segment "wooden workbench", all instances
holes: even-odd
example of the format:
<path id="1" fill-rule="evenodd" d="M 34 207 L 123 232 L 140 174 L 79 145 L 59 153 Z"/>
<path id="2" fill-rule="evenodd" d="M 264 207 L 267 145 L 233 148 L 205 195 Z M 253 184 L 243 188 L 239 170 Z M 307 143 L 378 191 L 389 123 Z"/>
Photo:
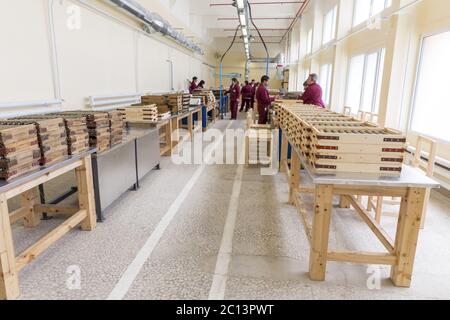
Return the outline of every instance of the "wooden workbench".
<path id="1" fill-rule="evenodd" d="M 436 188 L 440 185 L 412 167 L 404 166 L 403 171 L 400 177 L 385 177 L 373 174 L 344 173 L 336 174 L 315 174 L 308 164 L 302 159 L 300 151 L 293 148 L 290 168 L 287 159 L 288 145 L 294 146 L 283 132 L 281 148 L 281 171 L 287 173 L 289 178 L 289 187 L 290 203 L 298 208 L 311 247 L 310 254 L 309 275 L 312 280 L 324 281 L 326 276 L 326 269 L 328 261 L 370 264 L 391 265 L 391 279 L 394 285 L 401 287 L 410 287 L 413 274 L 414 261 L 424 205 L 425 197 L 428 188 Z M 370 252 L 344 252 L 329 251 L 328 246 L 331 216 L 333 212 L 333 196 L 341 196 L 340 207 L 345 208 L 352 206 L 385 248 L 385 252 L 380 253 Z M 398 226 L 394 241 L 388 234 L 368 211 L 355 198 L 360 195 L 398 197 L 402 198 L 398 221 Z M 312 223 L 308 221 L 307 213 L 300 197 L 302 193 L 315 194 L 315 203 Z M 304 171 L 313 181 L 313 187 L 302 186 L 300 173 L 302 166 Z"/>
<path id="2" fill-rule="evenodd" d="M 0 181 L 0 299 L 16 299 L 19 295 L 19 271 L 72 229 L 79 225 L 83 231 L 92 231 L 96 226 L 96 219 L 91 161 L 91 154 L 96 150 L 92 150 L 82 154 L 73 156 L 64 161 L 48 167 L 43 167 L 36 171 L 8 182 Z M 79 208 L 71 207 L 60 207 L 52 205 L 38 204 L 36 187 L 67 173 L 75 169 L 78 188 Z M 25 226 L 29 228 L 36 227 L 40 222 L 40 215 L 44 212 L 51 214 L 71 214 L 70 218 L 16 257 L 13 240 L 11 224 L 19 220 L 23 219 Z M 8 200 L 18 196 L 21 196 L 21 208 L 10 213 L 8 206 Z"/>

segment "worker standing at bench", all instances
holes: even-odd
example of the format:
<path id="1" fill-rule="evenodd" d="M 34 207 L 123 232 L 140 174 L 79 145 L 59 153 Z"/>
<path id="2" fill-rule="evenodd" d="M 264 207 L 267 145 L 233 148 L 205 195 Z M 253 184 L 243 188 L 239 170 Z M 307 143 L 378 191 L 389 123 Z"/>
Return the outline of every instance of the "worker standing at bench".
<path id="1" fill-rule="evenodd" d="M 267 122 L 267 114 L 272 102 L 274 102 L 276 98 L 270 97 L 268 90 L 269 79 L 269 77 L 265 75 L 261 79 L 261 83 L 258 87 L 256 93 L 256 99 L 258 103 L 259 122 L 257 123 L 262 124 L 266 124 Z"/>
<path id="2" fill-rule="evenodd" d="M 316 74 L 310 74 L 309 77 L 306 82 L 307 86 L 305 89 L 305 91 L 299 98 L 304 104 L 313 105 L 315 105 L 322 108 L 325 108 L 325 105 L 322 99 L 323 91 L 321 87 L 317 82 L 318 82 L 318 75 Z"/>
<path id="3" fill-rule="evenodd" d="M 189 88 L 189 93 L 191 94 L 198 88 L 197 84 L 198 78 L 195 76 L 192 81 Z"/>
<path id="4" fill-rule="evenodd" d="M 230 94 L 231 119 L 232 120 L 236 120 L 237 118 L 239 100 L 241 93 L 241 89 L 238 81 L 237 78 L 232 78 L 232 83 L 228 92 L 226 92 Z"/>
<path id="5" fill-rule="evenodd" d="M 249 82 L 250 81 L 245 81 L 245 84 L 243 88 L 242 89 L 242 104 L 240 110 L 241 113 L 245 108 L 245 112 L 249 112 L 247 111 L 251 108 L 251 104 L 253 93 L 253 89 Z"/>

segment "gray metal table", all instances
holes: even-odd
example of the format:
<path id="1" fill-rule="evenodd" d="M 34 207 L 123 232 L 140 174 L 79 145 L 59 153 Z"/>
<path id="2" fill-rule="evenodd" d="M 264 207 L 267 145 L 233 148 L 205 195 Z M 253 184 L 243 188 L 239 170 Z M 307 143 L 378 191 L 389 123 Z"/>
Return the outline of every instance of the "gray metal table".
<path id="1" fill-rule="evenodd" d="M 290 170 L 287 165 L 287 153 L 289 141 L 283 132 L 281 147 L 282 151 L 281 164 L 283 171 L 287 171 L 289 178 L 290 203 L 297 206 L 300 212 L 307 235 L 311 245 L 309 274 L 312 280 L 325 281 L 327 261 L 332 261 L 368 264 L 383 264 L 392 266 L 391 279 L 396 286 L 408 288 L 411 284 L 415 255 L 421 222 L 423 216 L 427 190 L 439 187 L 439 183 L 427 177 L 418 170 L 405 165 L 401 177 L 383 176 L 360 173 L 316 174 L 298 151 L 293 147 Z M 352 206 L 380 241 L 387 251 L 383 253 L 361 252 L 329 252 L 328 247 L 330 221 L 333 208 L 333 195 L 341 196 L 340 207 L 347 208 Z M 401 204 L 399 214 L 397 232 L 394 241 L 368 211 L 364 208 L 355 196 L 401 197 Z M 301 193 L 311 193 L 315 195 L 314 217 L 312 224 L 308 222 L 306 211 L 300 197 Z M 312 179 L 314 186 L 310 187 L 301 186 L 300 175 L 302 165 L 307 175 Z"/>
<path id="2" fill-rule="evenodd" d="M 100 154 L 96 154 L 92 157 L 94 178 L 97 217 L 98 221 L 104 221 L 103 212 L 126 192 L 131 189 L 135 190 L 139 188 L 139 181 L 155 168 L 159 168 L 160 158 L 158 129 L 133 128 L 126 130 L 122 143 Z"/>

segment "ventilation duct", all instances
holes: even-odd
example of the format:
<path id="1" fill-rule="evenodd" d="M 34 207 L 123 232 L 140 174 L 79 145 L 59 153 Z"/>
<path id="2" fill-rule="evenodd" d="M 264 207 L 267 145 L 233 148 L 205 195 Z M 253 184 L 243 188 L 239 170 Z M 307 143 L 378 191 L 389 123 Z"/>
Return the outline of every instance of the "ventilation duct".
<path id="1" fill-rule="evenodd" d="M 204 50 L 197 45 L 192 41 L 186 38 L 182 33 L 178 32 L 166 21 L 158 14 L 153 12 L 150 12 L 145 8 L 137 2 L 133 0 L 109 0 L 113 3 L 141 20 L 148 25 L 154 30 L 162 34 L 171 38 L 179 44 L 191 50 L 204 55 Z"/>

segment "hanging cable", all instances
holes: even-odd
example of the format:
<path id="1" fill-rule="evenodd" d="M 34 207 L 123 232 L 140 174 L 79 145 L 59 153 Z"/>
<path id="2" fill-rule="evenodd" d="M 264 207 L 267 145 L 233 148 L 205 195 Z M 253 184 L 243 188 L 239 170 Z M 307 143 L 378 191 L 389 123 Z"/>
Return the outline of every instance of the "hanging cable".
<path id="1" fill-rule="evenodd" d="M 235 31 L 235 33 L 232 41 L 229 47 L 228 48 L 222 56 L 220 62 L 220 110 L 222 120 L 224 118 L 223 101 L 223 61 L 228 52 L 230 51 L 236 40 L 237 35 L 240 27 L 240 25 L 238 25 Z"/>
<path id="2" fill-rule="evenodd" d="M 266 68 L 266 75 L 268 75 L 269 71 L 269 62 L 270 58 L 267 46 L 260 32 L 260 31 L 254 22 L 252 14 L 252 10 L 251 5 L 249 1 L 247 1 L 247 3 L 249 11 L 249 16 L 252 24 L 255 28 L 262 42 L 265 49 L 267 55 Z"/>

